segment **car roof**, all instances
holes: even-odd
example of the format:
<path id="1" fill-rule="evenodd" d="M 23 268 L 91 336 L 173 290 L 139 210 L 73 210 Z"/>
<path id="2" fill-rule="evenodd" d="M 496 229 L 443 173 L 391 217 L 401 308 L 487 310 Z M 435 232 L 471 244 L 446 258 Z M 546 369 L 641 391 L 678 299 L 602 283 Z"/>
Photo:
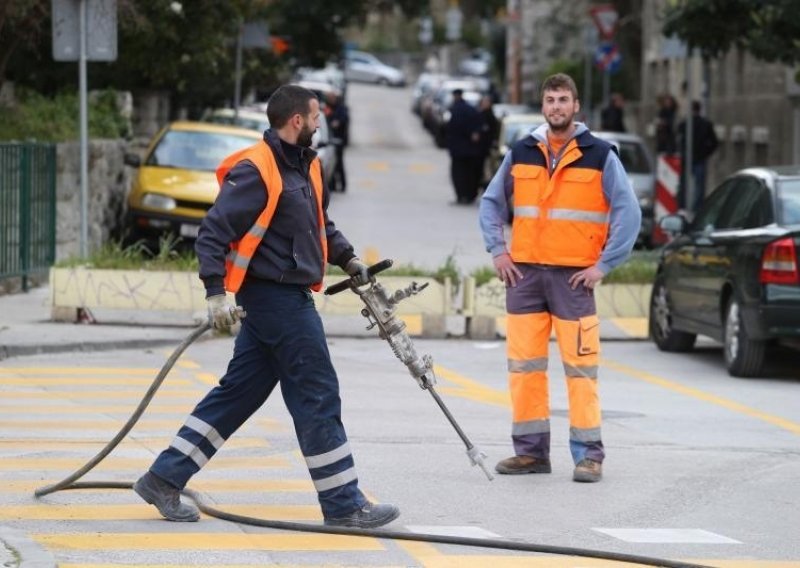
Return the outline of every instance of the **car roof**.
<path id="1" fill-rule="evenodd" d="M 546 120 L 543 114 L 539 113 L 517 113 L 513 114 L 509 114 L 502 117 L 502 122 L 507 124 L 510 123 L 524 123 L 539 122 L 544 123 Z"/>
<path id="2" fill-rule="evenodd" d="M 246 128 L 207 122 L 191 121 L 176 121 L 169 124 L 169 130 L 201 132 L 208 132 L 224 134 L 229 134 L 248 137 L 256 139 L 260 139 L 262 134 Z"/>
<path id="3" fill-rule="evenodd" d="M 598 138 L 605 140 L 625 142 L 632 142 L 645 143 L 642 137 L 636 134 L 610 131 L 592 131 L 592 134 Z"/>
<path id="4" fill-rule="evenodd" d="M 736 174 L 747 174 L 763 176 L 769 176 L 783 178 L 793 178 L 800 177 L 800 165 L 780 165 L 776 166 L 766 166 L 746 168 L 735 173 Z"/>
<path id="5" fill-rule="evenodd" d="M 238 112 L 238 116 L 245 118 L 263 120 L 267 120 L 266 114 L 262 112 L 240 108 Z M 219 108 L 211 111 L 209 114 L 215 116 L 234 117 L 234 109 L 228 108 Z"/>

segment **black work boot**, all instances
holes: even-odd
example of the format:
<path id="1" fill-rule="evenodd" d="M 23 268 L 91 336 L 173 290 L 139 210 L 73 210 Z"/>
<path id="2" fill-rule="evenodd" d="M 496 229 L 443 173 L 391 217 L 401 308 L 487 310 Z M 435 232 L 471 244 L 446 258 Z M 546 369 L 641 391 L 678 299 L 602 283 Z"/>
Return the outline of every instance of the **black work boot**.
<path id="1" fill-rule="evenodd" d="M 181 522 L 194 522 L 199 520 L 199 510 L 194 505 L 182 503 L 180 499 L 180 491 L 148 471 L 134 483 L 133 489 L 144 501 L 155 506 L 164 518 L 170 521 Z"/>
<path id="2" fill-rule="evenodd" d="M 518 474 L 541 473 L 551 473 L 551 463 L 549 459 L 540 458 L 536 458 L 529 456 L 522 455 L 520 456 L 515 456 L 499 461 L 494 469 L 501 474 Z"/>
<path id="3" fill-rule="evenodd" d="M 333 526 L 341 526 L 361 528 L 376 528 L 384 525 L 392 521 L 398 517 L 400 513 L 398 507 L 390 504 L 373 504 L 368 502 L 366 505 L 345 516 L 333 518 L 325 518 L 323 524 Z"/>

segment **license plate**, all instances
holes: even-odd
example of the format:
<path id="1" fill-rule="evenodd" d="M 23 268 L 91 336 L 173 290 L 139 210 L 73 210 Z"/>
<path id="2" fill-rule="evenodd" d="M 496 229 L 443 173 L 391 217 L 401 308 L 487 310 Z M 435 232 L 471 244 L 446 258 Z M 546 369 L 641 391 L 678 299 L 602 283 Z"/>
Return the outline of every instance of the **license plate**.
<path id="1" fill-rule="evenodd" d="M 191 224 L 181 224 L 180 229 L 180 234 L 182 237 L 193 238 L 197 238 L 199 230 L 199 225 Z"/>

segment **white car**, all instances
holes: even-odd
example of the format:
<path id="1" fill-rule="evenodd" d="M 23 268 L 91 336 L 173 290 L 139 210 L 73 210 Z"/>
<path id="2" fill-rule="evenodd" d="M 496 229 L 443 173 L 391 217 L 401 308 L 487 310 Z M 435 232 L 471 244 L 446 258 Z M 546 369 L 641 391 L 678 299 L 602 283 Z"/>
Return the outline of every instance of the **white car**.
<path id="1" fill-rule="evenodd" d="M 345 53 L 345 77 L 348 81 L 365 82 L 374 83 L 392 86 L 404 86 L 406 83 L 406 77 L 403 71 L 382 62 L 376 57 L 370 53 L 350 50 Z"/>

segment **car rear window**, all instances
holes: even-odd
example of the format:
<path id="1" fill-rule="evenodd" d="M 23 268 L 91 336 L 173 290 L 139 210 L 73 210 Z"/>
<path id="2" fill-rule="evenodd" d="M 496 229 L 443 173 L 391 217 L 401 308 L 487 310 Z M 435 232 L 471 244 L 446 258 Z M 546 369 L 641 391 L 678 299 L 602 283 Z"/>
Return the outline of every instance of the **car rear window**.
<path id="1" fill-rule="evenodd" d="M 632 174 L 648 174 L 652 172 L 652 167 L 642 146 L 636 143 L 624 141 L 615 141 L 619 152 L 620 159 L 627 173 Z"/>
<path id="2" fill-rule="evenodd" d="M 255 143 L 258 139 L 229 134 L 209 132 L 169 130 L 160 140 L 155 148 L 146 161 L 146 165 L 203 171 L 215 171 L 224 158 L 236 151 L 247 147 Z"/>
<path id="3" fill-rule="evenodd" d="M 779 207 L 779 223 L 785 225 L 800 224 L 800 179 L 778 181 L 777 192 Z"/>

